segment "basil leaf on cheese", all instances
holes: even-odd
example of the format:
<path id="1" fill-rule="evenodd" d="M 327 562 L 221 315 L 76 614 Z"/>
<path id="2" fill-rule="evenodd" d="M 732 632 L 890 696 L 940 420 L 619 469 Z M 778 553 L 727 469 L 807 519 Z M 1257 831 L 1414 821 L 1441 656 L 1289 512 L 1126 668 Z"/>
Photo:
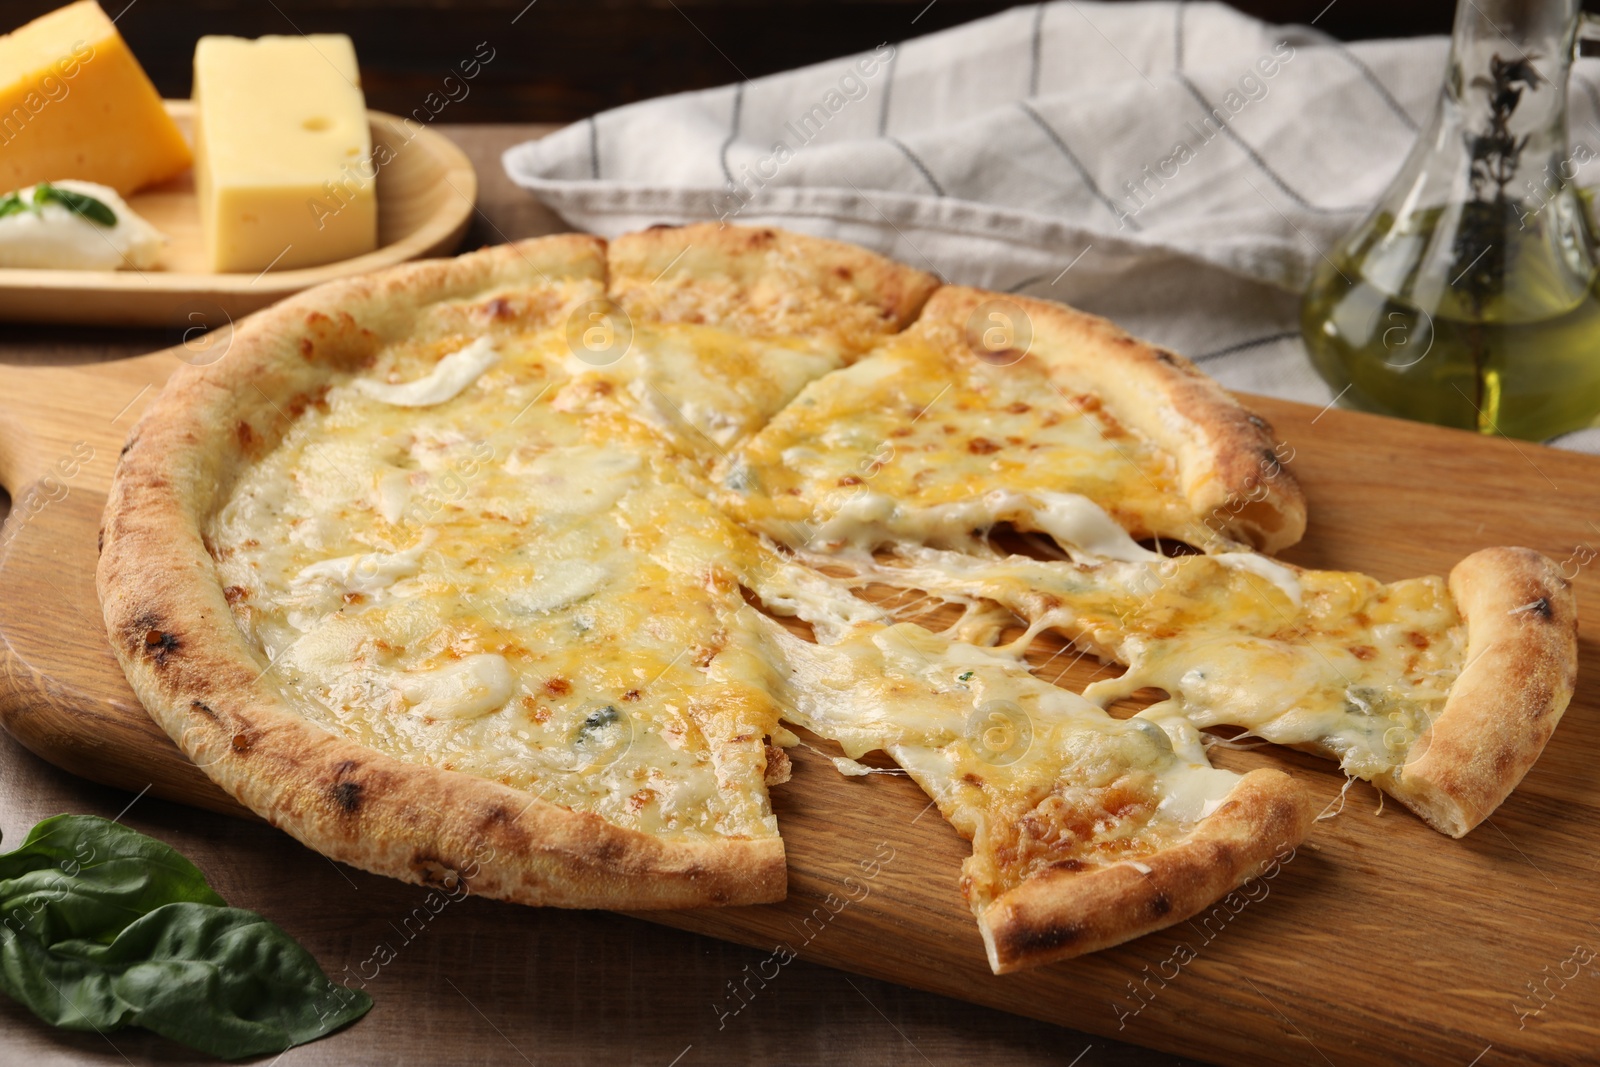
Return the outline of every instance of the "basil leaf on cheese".
<path id="1" fill-rule="evenodd" d="M 27 206 L 18 192 L 13 192 L 0 199 L 0 218 L 4 218 L 27 210 Z"/>
<path id="2" fill-rule="evenodd" d="M 111 227 L 117 225 L 117 217 L 108 205 L 94 197 L 57 187 L 47 183 L 40 183 L 35 186 L 32 199 L 35 205 L 40 207 L 51 202 L 58 203 L 77 216 L 103 226 Z"/>
<path id="3" fill-rule="evenodd" d="M 0 988 L 50 1024 L 67 1029 L 108 1031 L 134 1024 L 225 1060 L 278 1052 L 325 1035 L 361 1017 L 372 1007 L 369 996 L 331 982 L 311 955 L 279 927 L 254 912 L 229 907 L 188 860 L 165 844 L 109 821 L 91 816 L 61 815 L 37 824 L 19 849 L 0 856 Z"/>

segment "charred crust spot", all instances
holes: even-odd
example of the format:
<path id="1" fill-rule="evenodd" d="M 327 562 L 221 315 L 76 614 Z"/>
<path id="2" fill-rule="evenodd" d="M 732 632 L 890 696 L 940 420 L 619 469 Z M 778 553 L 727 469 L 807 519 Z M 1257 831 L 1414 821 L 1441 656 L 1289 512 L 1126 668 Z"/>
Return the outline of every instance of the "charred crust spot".
<path id="1" fill-rule="evenodd" d="M 1027 928 L 1016 932 L 1009 940 L 1015 954 L 1021 956 L 1047 953 L 1073 944 L 1081 939 L 1087 931 L 1083 924 L 1071 922 L 1056 925 Z"/>
<path id="2" fill-rule="evenodd" d="M 218 715 L 210 706 L 203 701 L 196 699 L 190 701 L 190 708 L 200 713 L 213 721 L 218 721 Z"/>
<path id="3" fill-rule="evenodd" d="M 140 619 L 135 622 L 136 628 L 141 631 L 138 639 L 144 655 L 158 666 L 165 666 L 169 658 L 181 649 L 181 643 L 177 636 L 160 628 L 153 620 Z"/>
<path id="4" fill-rule="evenodd" d="M 1552 620 L 1554 615 L 1552 606 L 1547 597 L 1539 596 L 1525 608 L 1526 613 L 1547 621 Z"/>
<path id="5" fill-rule="evenodd" d="M 1253 413 L 1248 413 L 1245 418 L 1252 426 L 1264 433 L 1270 433 L 1272 427 L 1261 417 Z"/>
<path id="6" fill-rule="evenodd" d="M 250 739 L 246 733 L 235 733 L 231 739 L 231 747 L 237 753 L 243 754 L 248 752 L 252 746 Z"/>
<path id="7" fill-rule="evenodd" d="M 837 486 L 855 486 L 863 484 L 860 477 L 853 475 L 847 475 L 838 479 Z"/>
<path id="8" fill-rule="evenodd" d="M 309 337 L 301 337 L 298 343 L 298 349 L 301 356 L 305 359 L 310 360 L 314 358 L 315 345 Z"/>
<path id="9" fill-rule="evenodd" d="M 1148 907 L 1152 917 L 1162 917 L 1168 915 L 1172 909 L 1171 902 L 1165 893 L 1159 892 L 1150 900 Z"/>
<path id="10" fill-rule="evenodd" d="M 546 681 L 544 686 L 546 690 L 556 695 L 565 695 L 571 692 L 572 688 L 571 683 L 562 677 L 557 676 Z"/>
<path id="11" fill-rule="evenodd" d="M 237 585 L 229 585 L 224 590 L 224 597 L 231 606 L 249 598 L 249 594 L 248 590 L 241 586 Z"/>
<path id="12" fill-rule="evenodd" d="M 490 321 L 502 321 L 515 317 L 515 312 L 509 301 L 502 297 L 495 297 L 486 304 L 484 309 Z"/>
<path id="13" fill-rule="evenodd" d="M 967 448 L 970 453 L 977 455 L 986 455 L 995 453 L 1002 447 L 994 442 L 982 437 L 975 437 L 968 442 Z"/>
<path id="14" fill-rule="evenodd" d="M 842 265 L 837 265 L 832 268 L 832 273 L 839 278 L 845 281 L 849 281 L 853 279 L 853 272 L 848 266 Z"/>
<path id="15" fill-rule="evenodd" d="M 336 805 L 347 814 L 354 814 L 360 809 L 363 799 L 363 787 L 360 782 L 348 781 L 342 781 L 335 784 L 330 790 L 330 795 Z"/>
<path id="16" fill-rule="evenodd" d="M 1261 450 L 1262 462 L 1262 469 L 1267 472 L 1269 478 L 1281 473 L 1282 465 L 1275 451 L 1269 448 L 1265 448 Z"/>
<path id="17" fill-rule="evenodd" d="M 1031 406 L 1025 402 L 1021 401 L 1015 401 L 1006 408 L 1006 411 L 1012 414 L 1024 414 L 1032 410 Z"/>
<path id="18" fill-rule="evenodd" d="M 966 772 L 961 776 L 961 780 L 966 783 L 975 787 L 982 787 L 983 783 L 983 779 L 979 776 L 971 772 Z"/>
<path id="19" fill-rule="evenodd" d="M 259 440 L 258 436 L 247 421 L 241 420 L 236 425 L 235 432 L 240 448 L 246 451 L 251 451 Z"/>
<path id="20" fill-rule="evenodd" d="M 119 458 L 125 456 L 132 448 L 135 442 L 130 438 L 122 447 L 119 452 Z"/>
<path id="21" fill-rule="evenodd" d="M 639 700 L 641 695 L 640 691 L 636 689 L 632 689 L 623 694 L 621 700 L 628 702 L 633 702 Z"/>
<path id="22" fill-rule="evenodd" d="M 1049 869 L 1072 873 L 1084 870 L 1087 866 L 1084 861 L 1073 858 L 1068 858 L 1055 861 L 1049 864 Z"/>
<path id="23" fill-rule="evenodd" d="M 1179 359 L 1174 352 L 1158 347 L 1153 349 L 1153 354 L 1158 361 L 1169 366 L 1176 367 L 1180 365 Z"/>
<path id="24" fill-rule="evenodd" d="M 1378 654 L 1375 647 L 1368 645 L 1356 645 L 1349 647 L 1348 651 L 1356 658 L 1363 661 L 1369 661 L 1375 658 Z"/>
<path id="25" fill-rule="evenodd" d="M 97 532 L 97 554 L 103 554 L 104 548 L 104 538 L 105 532 L 102 526 Z"/>

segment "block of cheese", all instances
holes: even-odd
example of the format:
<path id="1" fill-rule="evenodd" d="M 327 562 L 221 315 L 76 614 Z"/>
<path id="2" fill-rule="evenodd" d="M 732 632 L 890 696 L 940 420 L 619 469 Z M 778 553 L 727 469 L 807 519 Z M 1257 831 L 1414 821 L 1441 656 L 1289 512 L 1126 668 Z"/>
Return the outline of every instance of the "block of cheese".
<path id="1" fill-rule="evenodd" d="M 160 97 L 113 24 L 94 0 L 84 0 L 46 15 L 0 39 L 0 194 L 41 181 L 82 180 L 107 185 L 125 196 L 141 187 L 179 175 L 191 165 L 191 150 L 163 106 Z"/>
<path id="2" fill-rule="evenodd" d="M 354 46 L 345 35 L 314 35 L 302 37 L 201 38 L 195 54 L 196 180 L 206 247 L 211 268 L 219 272 L 257 272 L 319 265 L 367 253 L 377 248 L 376 168 Z"/>

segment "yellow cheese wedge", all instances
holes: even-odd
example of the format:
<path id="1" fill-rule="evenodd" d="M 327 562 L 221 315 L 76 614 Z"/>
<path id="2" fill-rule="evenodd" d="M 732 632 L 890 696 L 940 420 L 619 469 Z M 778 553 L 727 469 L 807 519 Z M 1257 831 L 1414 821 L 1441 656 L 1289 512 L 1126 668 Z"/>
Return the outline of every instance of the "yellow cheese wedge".
<path id="1" fill-rule="evenodd" d="M 83 180 L 110 186 L 123 195 L 181 173 L 191 165 L 191 150 L 163 106 L 160 97 L 109 18 L 94 0 L 83 0 L 44 16 L 0 39 L 0 193 L 42 181 Z"/>
<path id="2" fill-rule="evenodd" d="M 226 37 L 202 37 L 195 52 L 196 178 L 210 268 L 219 272 L 248 272 L 314 266 L 368 253 L 377 247 L 376 171 L 372 163 L 372 145 L 354 47 L 344 34 L 264 38 L 255 41 Z"/>

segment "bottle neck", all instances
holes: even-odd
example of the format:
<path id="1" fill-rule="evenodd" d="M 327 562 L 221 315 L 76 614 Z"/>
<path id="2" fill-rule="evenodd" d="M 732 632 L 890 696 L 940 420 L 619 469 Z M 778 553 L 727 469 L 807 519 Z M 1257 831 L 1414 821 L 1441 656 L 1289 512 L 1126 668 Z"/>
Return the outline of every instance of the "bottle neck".
<path id="1" fill-rule="evenodd" d="M 1444 89 L 1444 107 L 1457 112 L 1456 117 L 1468 135 L 1510 135 L 1529 138 L 1523 153 L 1529 156 L 1566 151 L 1566 89 L 1579 22 L 1580 0 L 1459 0 L 1453 29 L 1448 75 Z"/>

